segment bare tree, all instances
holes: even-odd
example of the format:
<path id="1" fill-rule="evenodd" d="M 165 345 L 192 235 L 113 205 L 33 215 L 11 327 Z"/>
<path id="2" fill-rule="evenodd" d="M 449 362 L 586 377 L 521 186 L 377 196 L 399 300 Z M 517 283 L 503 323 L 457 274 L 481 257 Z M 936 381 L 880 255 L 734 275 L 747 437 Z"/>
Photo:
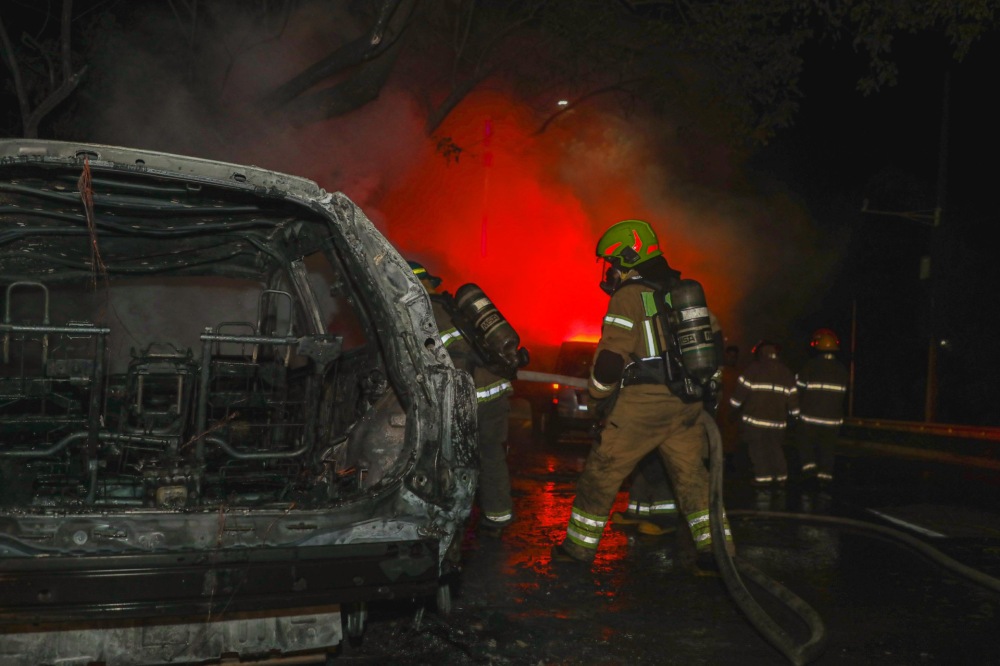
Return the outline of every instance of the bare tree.
<path id="1" fill-rule="evenodd" d="M 419 0 L 382 0 L 378 7 L 374 24 L 368 32 L 333 51 L 330 55 L 318 61 L 276 89 L 263 99 L 265 109 L 274 110 L 291 104 L 290 112 L 299 120 L 307 122 L 335 116 L 360 108 L 377 97 L 392 71 L 404 44 L 403 38 Z M 350 74 L 329 88 L 306 94 L 314 85 L 353 69 Z"/>
<path id="2" fill-rule="evenodd" d="M 87 64 L 74 72 L 72 68 L 71 28 L 72 18 L 72 0 L 63 0 L 61 12 L 59 60 L 61 65 L 60 77 L 57 81 L 50 53 L 27 34 L 22 41 L 38 50 L 47 63 L 47 86 L 43 87 L 44 93 L 32 109 L 34 102 L 22 74 L 22 65 L 1 18 L 0 20 L 0 39 L 4 63 L 10 69 L 19 106 L 23 129 L 23 133 L 26 138 L 37 138 L 39 125 L 42 119 L 66 99 L 76 89 L 87 70 Z"/>
<path id="3" fill-rule="evenodd" d="M 887 4 L 879 0 L 833 3 L 820 0 L 710 0 L 667 2 L 655 0 L 381 0 L 368 15 L 369 29 L 274 90 L 263 102 L 268 110 L 287 109 L 309 122 L 359 109 L 376 97 L 400 62 L 426 108 L 426 132 L 432 134 L 469 93 L 495 82 L 515 90 L 518 98 L 540 110 L 539 133 L 587 102 L 612 96 L 627 109 L 637 105 L 703 120 L 707 109 L 720 130 L 742 143 L 765 142 L 777 128 L 789 123 L 796 110 L 804 44 L 819 37 L 846 38 L 868 57 L 870 69 L 858 82 L 865 93 L 894 82 L 896 69 L 890 57 L 894 34 L 905 32 L 937 32 L 951 41 L 956 59 L 963 56 L 974 41 L 997 24 L 992 0 L 912 0 Z M 311 91 L 329 80 L 334 85 Z M 556 99 L 568 102 L 557 109 Z"/>

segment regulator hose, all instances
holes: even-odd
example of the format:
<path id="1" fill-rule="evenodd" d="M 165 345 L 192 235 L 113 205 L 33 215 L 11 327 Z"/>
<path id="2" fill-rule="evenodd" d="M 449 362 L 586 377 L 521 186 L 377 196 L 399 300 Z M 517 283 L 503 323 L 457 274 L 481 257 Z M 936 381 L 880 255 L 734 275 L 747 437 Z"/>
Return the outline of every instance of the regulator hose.
<path id="1" fill-rule="evenodd" d="M 737 605 L 757 631 L 795 666 L 802 666 L 818 658 L 825 649 L 826 639 L 825 627 L 819 614 L 802 599 L 746 561 L 730 556 L 727 550 L 724 524 L 723 485 L 723 460 L 721 436 L 713 418 L 702 418 L 709 438 L 710 464 L 710 527 L 715 558 L 727 590 Z M 810 637 L 806 642 L 800 645 L 760 606 L 747 589 L 741 577 L 741 573 L 751 580 L 795 613 L 809 627 Z M 740 515 L 746 515 L 754 512 L 744 512 Z"/>

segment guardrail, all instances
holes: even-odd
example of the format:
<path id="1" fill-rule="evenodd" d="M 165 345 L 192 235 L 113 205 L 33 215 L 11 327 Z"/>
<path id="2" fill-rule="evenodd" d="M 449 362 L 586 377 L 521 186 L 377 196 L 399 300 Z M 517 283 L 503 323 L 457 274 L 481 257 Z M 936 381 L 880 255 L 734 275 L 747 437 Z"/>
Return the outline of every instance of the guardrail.
<path id="1" fill-rule="evenodd" d="M 1000 441 L 1000 428 L 991 427 L 930 423 L 883 419 L 849 418 L 844 421 L 844 426 L 894 431 L 937 436 L 994 441 Z"/>
<path id="2" fill-rule="evenodd" d="M 951 424 L 942 424 L 882 419 L 849 418 L 845 420 L 839 441 L 839 449 L 844 452 L 875 454 L 914 460 L 923 460 L 1000 471 L 1000 428 Z"/>

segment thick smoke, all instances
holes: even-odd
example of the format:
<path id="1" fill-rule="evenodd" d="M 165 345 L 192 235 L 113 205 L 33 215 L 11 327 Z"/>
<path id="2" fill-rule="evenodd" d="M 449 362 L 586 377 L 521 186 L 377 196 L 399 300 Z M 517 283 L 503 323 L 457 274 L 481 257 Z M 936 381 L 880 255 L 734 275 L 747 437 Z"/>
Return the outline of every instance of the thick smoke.
<path id="1" fill-rule="evenodd" d="M 833 253 L 820 253 L 806 213 L 785 194 L 755 194 L 739 176 L 728 178 L 725 191 L 692 178 L 690 150 L 681 150 L 671 126 L 594 107 L 573 112 L 543 135 L 534 135 L 539 119 L 509 95 L 497 91 L 472 93 L 429 140 L 425 135 L 423 109 L 402 81 L 390 81 L 376 101 L 347 116 L 302 126 L 260 111 L 260 97 L 358 32 L 336 3 L 317 2 L 301 6 L 278 35 L 273 25 L 257 25 L 241 14 L 217 17 L 197 34 L 198 50 L 192 55 L 170 13 L 153 12 L 107 43 L 94 63 L 95 76 L 79 115 L 78 137 L 90 141 L 160 150 L 260 166 L 311 178 L 328 190 L 341 190 L 359 204 L 404 255 L 421 260 L 453 290 L 466 281 L 478 282 L 492 297 L 530 345 L 550 346 L 571 338 L 596 338 L 607 299 L 596 287 L 602 272 L 592 253 L 601 230 L 619 219 L 640 218 L 651 221 L 672 266 L 703 283 L 730 341 L 749 343 L 762 334 L 781 337 L 793 312 L 814 295 L 816 280 L 828 271 Z M 447 157 L 436 148 L 441 137 L 448 137 L 462 152 Z M 776 287 L 794 272 L 798 276 L 792 289 Z M 704 154 L 718 156 L 720 146 L 706 143 Z"/>

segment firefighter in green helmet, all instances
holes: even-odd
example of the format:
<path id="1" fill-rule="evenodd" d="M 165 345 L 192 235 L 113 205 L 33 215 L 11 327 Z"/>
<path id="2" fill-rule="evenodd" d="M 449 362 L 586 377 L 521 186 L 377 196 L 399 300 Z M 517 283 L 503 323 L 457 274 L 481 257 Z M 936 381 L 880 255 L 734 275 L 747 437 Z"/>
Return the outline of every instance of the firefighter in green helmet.
<path id="1" fill-rule="evenodd" d="M 675 384 L 668 381 L 662 353 L 668 342 L 661 327 L 656 295 L 680 285 L 680 273 L 670 268 L 653 229 L 646 221 L 626 220 L 611 226 L 598 242 L 596 254 L 609 265 L 602 289 L 611 296 L 594 359 L 589 384 L 590 396 L 603 407 L 604 423 L 599 442 L 593 447 L 580 477 L 564 540 L 552 549 L 553 562 L 591 562 L 594 558 L 617 493 L 623 481 L 649 452 L 658 451 L 676 495 L 677 505 L 696 546 L 698 567 L 711 567 L 712 561 L 709 522 L 709 476 L 701 458 L 707 431 L 698 419 L 703 407 L 702 401 L 681 399 Z M 733 550 L 728 524 L 724 525 L 728 549 Z"/>

